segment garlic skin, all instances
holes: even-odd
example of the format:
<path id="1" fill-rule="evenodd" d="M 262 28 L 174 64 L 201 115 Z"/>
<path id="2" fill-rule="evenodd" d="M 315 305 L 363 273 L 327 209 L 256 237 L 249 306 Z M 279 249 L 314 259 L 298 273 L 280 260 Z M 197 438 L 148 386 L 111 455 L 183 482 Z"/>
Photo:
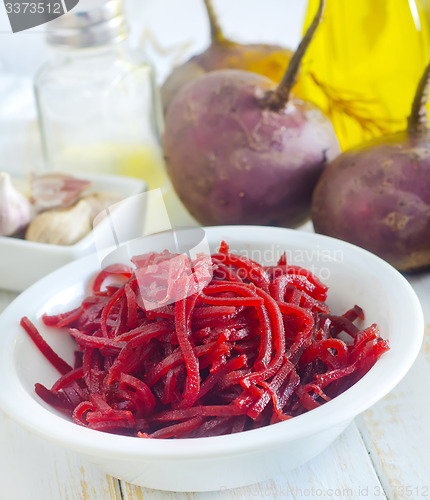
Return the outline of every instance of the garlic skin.
<path id="1" fill-rule="evenodd" d="M 92 219 L 94 219 L 99 213 L 108 208 L 112 205 L 119 202 L 119 201 L 123 200 L 123 196 L 121 196 L 117 193 L 105 191 L 96 191 L 81 198 L 89 203 L 92 209 Z"/>
<path id="2" fill-rule="evenodd" d="M 31 195 L 31 201 L 38 212 L 53 209 L 63 209 L 72 206 L 78 202 L 81 197 L 82 193 L 92 185 L 91 181 L 76 178 L 72 176 L 60 173 L 40 174 L 38 175 L 33 173 L 30 177 Z"/>
<path id="3" fill-rule="evenodd" d="M 25 236 L 26 240 L 42 243 L 46 243 L 58 245 L 72 245 L 79 241 L 92 230 L 91 205 L 84 200 L 82 200 L 70 208 L 59 210 L 52 210 L 41 213 L 35 217 L 28 227 Z"/>
<path id="4" fill-rule="evenodd" d="M 25 196 L 14 188 L 10 175 L 5 172 L 0 172 L 0 236 L 10 236 L 24 229 L 30 221 L 32 216 L 32 211 L 30 202 Z"/>

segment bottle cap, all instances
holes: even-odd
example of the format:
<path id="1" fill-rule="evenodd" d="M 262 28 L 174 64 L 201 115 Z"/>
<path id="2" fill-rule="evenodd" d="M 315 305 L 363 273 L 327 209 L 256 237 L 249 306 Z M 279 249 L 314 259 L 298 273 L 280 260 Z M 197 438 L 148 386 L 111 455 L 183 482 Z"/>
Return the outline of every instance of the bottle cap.
<path id="1" fill-rule="evenodd" d="M 50 22 L 46 25 L 47 29 L 47 41 L 49 45 L 82 48 L 99 46 L 118 42 L 124 40 L 128 34 L 128 26 L 122 11 L 122 4 L 121 0 L 82 0 L 72 11 Z"/>

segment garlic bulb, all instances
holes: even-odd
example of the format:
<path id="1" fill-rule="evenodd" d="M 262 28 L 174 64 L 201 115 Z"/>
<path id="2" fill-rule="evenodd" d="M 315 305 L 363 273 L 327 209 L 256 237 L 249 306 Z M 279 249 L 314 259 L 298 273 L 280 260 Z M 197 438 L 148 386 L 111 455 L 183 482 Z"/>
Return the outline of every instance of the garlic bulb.
<path id="1" fill-rule="evenodd" d="M 26 233 L 25 238 L 30 241 L 61 245 L 71 245 L 77 242 L 92 230 L 91 205 L 84 200 L 81 200 L 75 205 L 69 208 L 60 210 L 52 210 L 43 212 L 35 217 L 28 227 Z"/>
<path id="2" fill-rule="evenodd" d="M 31 205 L 28 199 L 21 193 L 14 188 L 9 174 L 4 172 L 0 172 L 0 236 L 10 236 L 25 228 L 31 219 Z"/>

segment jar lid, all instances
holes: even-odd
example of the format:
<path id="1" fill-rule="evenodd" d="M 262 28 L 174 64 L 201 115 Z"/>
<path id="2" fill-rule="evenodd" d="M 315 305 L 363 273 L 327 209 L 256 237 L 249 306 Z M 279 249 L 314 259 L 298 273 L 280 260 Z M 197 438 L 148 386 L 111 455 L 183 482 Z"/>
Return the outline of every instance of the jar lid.
<path id="1" fill-rule="evenodd" d="M 121 0 L 86 0 L 81 2 L 83 5 L 78 4 L 72 11 L 55 19 L 47 24 L 47 41 L 50 45 L 82 48 L 99 46 L 118 42 L 126 38 L 128 34 L 128 26 L 122 11 L 122 4 Z"/>

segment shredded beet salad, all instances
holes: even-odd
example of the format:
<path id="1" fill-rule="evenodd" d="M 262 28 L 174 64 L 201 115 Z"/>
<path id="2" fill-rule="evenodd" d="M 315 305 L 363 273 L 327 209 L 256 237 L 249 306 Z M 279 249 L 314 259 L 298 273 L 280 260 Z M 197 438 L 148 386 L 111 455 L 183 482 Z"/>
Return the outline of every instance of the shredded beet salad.
<path id="1" fill-rule="evenodd" d="M 363 310 L 356 305 L 342 315 L 332 314 L 326 302 L 328 288 L 313 274 L 301 267 L 288 264 L 284 254 L 275 266 L 265 267 L 243 256 L 231 253 L 227 244 L 222 242 L 218 253 L 190 262 L 186 256 L 165 252 L 141 255 L 132 259 L 133 267 L 120 264 L 110 266 L 100 272 L 93 281 L 92 292 L 76 309 L 56 315 L 43 315 L 45 326 L 59 328 L 59 334 L 70 335 L 76 340 L 75 362 L 71 367 L 51 349 L 28 318 L 22 318 L 21 325 L 46 357 L 62 375 L 50 389 L 37 382 L 34 390 L 48 404 L 69 416 L 78 424 L 96 430 L 146 438 L 183 438 L 213 436 L 244 431 L 286 420 L 318 407 L 346 390 L 366 373 L 389 347 L 388 342 L 380 337 L 377 325 L 361 328 L 364 318 Z"/>

